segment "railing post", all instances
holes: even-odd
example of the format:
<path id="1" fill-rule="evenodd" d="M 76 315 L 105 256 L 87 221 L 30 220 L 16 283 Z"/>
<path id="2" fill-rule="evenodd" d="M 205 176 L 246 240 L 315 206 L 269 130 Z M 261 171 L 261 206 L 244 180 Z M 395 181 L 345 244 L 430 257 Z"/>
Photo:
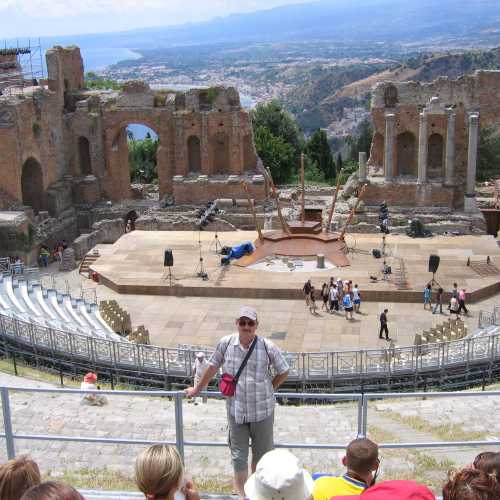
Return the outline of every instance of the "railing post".
<path id="1" fill-rule="evenodd" d="M 184 463 L 184 444 L 183 421 L 183 410 L 182 405 L 183 401 L 184 393 L 178 390 L 175 395 L 175 419 L 176 441 L 176 446 L 180 456 Z"/>
<path id="2" fill-rule="evenodd" d="M 362 435 L 365 436 L 367 435 L 367 421 L 368 403 L 368 399 L 369 398 L 364 395 L 362 397 Z"/>
<path id="3" fill-rule="evenodd" d="M 7 458 L 10 460 L 15 458 L 15 451 L 13 434 L 12 427 L 9 394 L 7 387 L 1 387 L 0 397 L 1 397 L 5 436 L 7 452 Z"/>
<path id="4" fill-rule="evenodd" d="M 357 430 L 357 437 L 359 438 L 364 437 L 363 430 L 363 405 L 365 397 L 364 394 L 361 394 L 358 400 L 358 409 Z"/>

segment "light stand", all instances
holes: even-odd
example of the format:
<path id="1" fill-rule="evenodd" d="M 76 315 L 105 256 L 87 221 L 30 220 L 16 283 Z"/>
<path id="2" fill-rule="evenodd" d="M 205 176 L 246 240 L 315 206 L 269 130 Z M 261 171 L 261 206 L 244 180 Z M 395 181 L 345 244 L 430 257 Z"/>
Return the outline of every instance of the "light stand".
<path id="1" fill-rule="evenodd" d="M 432 278 L 430 282 L 431 286 L 435 286 L 436 285 L 441 288 L 441 287 L 440 283 L 436 280 L 435 279 L 435 272 L 432 273 Z"/>
<path id="2" fill-rule="evenodd" d="M 204 260 L 202 255 L 201 234 L 201 228 L 199 231 L 198 243 L 199 249 L 199 262 L 195 269 L 195 275 L 205 281 L 208 280 L 208 275 L 205 270 L 204 265 Z"/>
<path id="3" fill-rule="evenodd" d="M 168 275 L 169 285 L 171 288 L 172 284 L 172 280 L 173 274 L 172 276 L 171 266 L 168 266 Z M 167 278 L 167 277 L 164 273 L 163 279 L 166 280 Z"/>
<path id="4" fill-rule="evenodd" d="M 220 240 L 219 238 L 218 231 L 218 224 L 216 221 L 215 228 L 215 232 L 214 239 L 211 243 L 210 246 L 210 250 L 216 249 L 215 250 L 215 254 L 219 255 L 223 247 L 223 245 Z"/>

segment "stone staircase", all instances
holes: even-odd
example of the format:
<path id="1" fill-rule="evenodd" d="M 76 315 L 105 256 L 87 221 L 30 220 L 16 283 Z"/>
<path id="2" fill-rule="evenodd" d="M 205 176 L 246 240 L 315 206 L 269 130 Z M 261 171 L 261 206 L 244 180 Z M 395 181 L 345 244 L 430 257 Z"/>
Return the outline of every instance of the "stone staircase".
<path id="1" fill-rule="evenodd" d="M 94 251 L 95 252 L 89 252 L 84 258 L 80 264 L 79 270 L 79 274 L 86 276 L 84 277 L 89 277 L 89 273 L 90 267 L 100 256 L 99 253 Z"/>

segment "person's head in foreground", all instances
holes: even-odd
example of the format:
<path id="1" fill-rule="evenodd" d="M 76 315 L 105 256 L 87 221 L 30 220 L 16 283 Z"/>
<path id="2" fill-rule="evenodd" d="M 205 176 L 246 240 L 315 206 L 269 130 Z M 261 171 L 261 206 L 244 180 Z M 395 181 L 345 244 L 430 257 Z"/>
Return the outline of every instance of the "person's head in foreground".
<path id="1" fill-rule="evenodd" d="M 18 500 L 22 497 L 23 493 L 33 486 L 40 484 L 41 479 L 38 465 L 29 456 L 21 456 L 7 462 L 0 467 L 0 499 L 5 500 Z"/>
<path id="2" fill-rule="evenodd" d="M 200 352 L 202 351 L 196 353 L 196 357 L 199 361 L 203 361 L 205 356 L 204 352 Z"/>
<path id="3" fill-rule="evenodd" d="M 473 466 L 475 468 L 481 470 L 493 478 L 498 482 L 500 482 L 500 452 L 483 452 L 478 455 L 474 461 Z"/>
<path id="4" fill-rule="evenodd" d="M 136 460 L 135 465 L 135 481 L 138 488 L 145 496 L 149 500 L 172 500 L 177 490 L 182 489 L 188 500 L 192 500 L 199 497 L 193 485 L 189 482 L 183 487 L 183 466 L 182 461 L 177 451 L 174 447 L 166 445 L 153 445 L 139 455 Z"/>
<path id="5" fill-rule="evenodd" d="M 276 449 L 266 453 L 257 464 L 255 472 L 248 479 L 244 487 L 246 496 L 251 500 L 305 500 L 311 497 L 313 489 L 314 483 L 310 474 L 300 466 L 298 460 L 293 454 L 286 450 L 282 449 Z"/>
<path id="6" fill-rule="evenodd" d="M 369 486 L 375 483 L 378 470 L 380 464 L 378 454 L 378 445 L 369 439 L 365 438 L 359 438 L 350 442 L 346 450 L 346 454 L 341 463 L 346 467 L 348 476 L 360 480 Z"/>
<path id="7" fill-rule="evenodd" d="M 443 500 L 496 500 L 500 499 L 500 483 L 492 476 L 481 470 L 472 468 L 467 468 L 460 471 L 452 471 L 449 475 L 449 479 L 443 488 Z"/>
<path id="8" fill-rule="evenodd" d="M 251 340 L 255 334 L 258 324 L 257 313 L 255 309 L 248 306 L 244 306 L 240 308 L 239 314 L 236 320 L 236 324 L 240 335 Z"/>
<path id="9" fill-rule="evenodd" d="M 20 500 L 85 500 L 83 496 L 76 490 L 72 487 L 61 483 L 51 481 L 47 481 L 31 488 L 23 494 Z"/>

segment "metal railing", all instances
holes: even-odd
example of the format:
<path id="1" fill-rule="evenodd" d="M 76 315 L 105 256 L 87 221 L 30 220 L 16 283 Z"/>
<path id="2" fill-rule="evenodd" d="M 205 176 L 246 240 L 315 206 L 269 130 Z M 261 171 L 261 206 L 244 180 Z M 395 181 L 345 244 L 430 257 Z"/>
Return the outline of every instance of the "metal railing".
<path id="1" fill-rule="evenodd" d="M 183 459 L 185 455 L 184 450 L 186 446 L 207 447 L 227 447 L 227 441 L 193 441 L 184 439 L 183 410 L 183 401 L 186 395 L 181 391 L 83 391 L 75 389 L 41 388 L 25 388 L 2 386 L 0 390 L 3 418 L 3 432 L 0 437 L 5 439 L 8 459 L 16 457 L 15 440 L 46 441 L 88 443 L 141 445 L 164 444 L 175 445 Z M 12 416 L 10 404 L 10 391 L 28 393 L 43 393 L 73 395 L 95 394 L 111 396 L 146 397 L 169 397 L 174 399 L 175 433 L 175 441 L 159 440 L 71 436 L 63 435 L 29 434 L 14 433 L 12 423 Z M 337 394 L 281 393 L 277 395 L 280 399 L 305 401 L 310 400 L 334 403 L 340 401 L 354 401 L 357 406 L 357 437 L 366 436 L 368 429 L 368 402 L 374 399 L 415 398 L 423 397 L 430 398 L 496 397 L 500 397 L 500 391 L 485 392 L 388 393 L 366 394 Z M 454 441 L 410 442 L 379 443 L 379 448 L 420 448 L 470 446 L 495 446 L 500 445 L 500 440 Z M 326 443 L 282 442 L 276 443 L 276 447 L 308 449 L 342 449 L 346 448 L 346 443 Z M 202 392 L 202 396 L 221 398 L 221 394 L 217 392 Z"/>
<path id="2" fill-rule="evenodd" d="M 419 373 L 431 370 L 438 370 L 482 362 L 491 363 L 500 363 L 500 333 L 426 345 L 424 350 L 421 346 L 413 346 L 377 349 L 321 352 L 286 352 L 285 356 L 290 366 L 290 380 L 327 380 L 338 376 L 371 375 L 398 375 L 411 372 Z M 196 348 L 190 349 L 182 349 L 161 347 L 108 340 L 54 329 L 0 313 L 0 337 L 6 345 L 14 343 L 34 352 L 56 358 L 64 356 L 73 360 L 93 366 L 103 363 L 114 369 L 122 368 L 177 377 L 190 377 Z"/>

